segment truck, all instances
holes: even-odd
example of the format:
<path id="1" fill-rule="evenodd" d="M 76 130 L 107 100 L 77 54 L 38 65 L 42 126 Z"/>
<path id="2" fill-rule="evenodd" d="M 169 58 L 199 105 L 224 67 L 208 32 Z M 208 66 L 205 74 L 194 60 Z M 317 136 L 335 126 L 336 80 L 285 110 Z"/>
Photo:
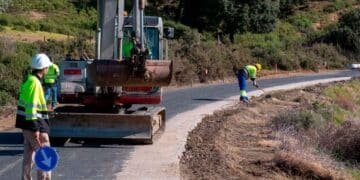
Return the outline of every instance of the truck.
<path id="1" fill-rule="evenodd" d="M 170 85 L 172 77 L 173 65 L 172 61 L 167 59 L 167 38 L 172 38 L 174 34 L 174 28 L 164 28 L 162 17 L 144 16 L 145 0 L 132 0 L 133 9 L 129 17 L 124 10 L 124 0 L 97 0 L 98 20 L 96 42 L 96 59 L 83 58 L 73 59 L 68 55 L 60 64 L 59 91 L 58 100 L 61 104 L 50 117 L 51 126 L 50 133 L 51 142 L 56 145 L 62 145 L 72 138 L 128 139 L 151 144 L 155 135 L 165 129 L 166 109 L 160 105 L 162 100 L 162 87 Z M 136 105 L 135 109 L 130 107 Z"/>

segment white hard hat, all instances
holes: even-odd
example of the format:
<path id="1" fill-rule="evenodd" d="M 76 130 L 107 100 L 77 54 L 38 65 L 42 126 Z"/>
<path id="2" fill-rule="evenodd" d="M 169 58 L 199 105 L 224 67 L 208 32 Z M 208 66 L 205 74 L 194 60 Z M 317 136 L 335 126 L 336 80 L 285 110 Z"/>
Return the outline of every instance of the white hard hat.
<path id="1" fill-rule="evenodd" d="M 35 55 L 32 59 L 31 64 L 31 68 L 34 69 L 40 70 L 48 67 L 52 64 L 48 56 L 44 54 L 39 54 Z"/>

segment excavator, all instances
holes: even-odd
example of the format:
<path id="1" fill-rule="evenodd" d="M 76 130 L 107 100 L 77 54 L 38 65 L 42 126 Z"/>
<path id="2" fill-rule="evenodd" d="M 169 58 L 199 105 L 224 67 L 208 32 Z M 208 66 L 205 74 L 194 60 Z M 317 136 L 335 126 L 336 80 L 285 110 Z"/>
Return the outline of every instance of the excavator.
<path id="1" fill-rule="evenodd" d="M 96 40 L 96 59 L 85 58 L 73 59 L 69 55 L 60 63 L 59 92 L 58 99 L 61 104 L 50 117 L 51 125 L 49 137 L 54 144 L 64 144 L 71 138 L 80 138 L 121 139 L 140 141 L 149 144 L 153 143 L 154 136 L 165 129 L 166 114 L 165 108 L 160 106 L 162 98 L 162 87 L 169 85 L 172 78 L 173 64 L 171 60 L 167 60 L 167 39 L 172 38 L 174 34 L 174 28 L 164 28 L 162 17 L 145 16 L 144 12 L 146 4 L 146 0 L 132 0 L 132 13 L 127 17 L 124 7 L 124 0 L 97 0 L 98 20 Z"/>

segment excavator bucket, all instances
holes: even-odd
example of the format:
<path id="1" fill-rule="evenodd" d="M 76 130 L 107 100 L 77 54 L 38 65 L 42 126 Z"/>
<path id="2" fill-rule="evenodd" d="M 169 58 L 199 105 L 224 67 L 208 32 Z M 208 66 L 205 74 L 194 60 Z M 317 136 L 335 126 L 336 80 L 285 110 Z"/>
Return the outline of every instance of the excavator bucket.
<path id="1" fill-rule="evenodd" d="M 94 62 L 88 65 L 88 76 L 90 80 L 94 85 L 99 86 L 160 86 L 167 86 L 170 84 L 172 77 L 173 65 L 172 61 L 166 60 L 146 60 L 145 65 L 145 72 L 141 73 L 136 72 L 128 61 L 106 60 L 95 60 Z"/>
<path id="2" fill-rule="evenodd" d="M 80 107 L 75 107 L 76 111 L 70 111 L 71 107 L 63 107 L 65 112 L 61 112 L 61 107 L 52 116 L 50 120 L 51 121 L 50 138 L 90 138 L 111 139 L 115 139 L 140 140 L 146 143 L 152 143 L 153 137 L 155 134 L 165 128 L 165 108 L 161 107 L 157 107 L 125 113 L 85 113 L 88 111 L 84 108 L 82 111 Z"/>

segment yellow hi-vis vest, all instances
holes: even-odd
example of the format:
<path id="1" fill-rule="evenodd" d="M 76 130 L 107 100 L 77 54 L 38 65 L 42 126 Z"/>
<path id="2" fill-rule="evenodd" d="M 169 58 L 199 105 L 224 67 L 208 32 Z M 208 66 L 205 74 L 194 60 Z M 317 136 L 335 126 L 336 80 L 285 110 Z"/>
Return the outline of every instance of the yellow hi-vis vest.
<path id="1" fill-rule="evenodd" d="M 255 80 L 256 79 L 256 75 L 257 69 L 255 66 L 251 65 L 246 65 L 245 68 L 248 74 L 247 80 L 249 77 L 251 80 Z"/>
<path id="2" fill-rule="evenodd" d="M 59 75 L 59 69 L 57 65 L 56 64 L 52 64 L 51 66 L 50 64 L 47 75 L 45 75 L 44 80 L 46 84 L 51 84 L 55 83 L 56 80 Z"/>
<path id="3" fill-rule="evenodd" d="M 26 81 L 22 84 L 20 92 L 20 97 L 19 97 L 16 121 L 16 125 L 17 127 L 26 129 L 32 127 L 22 127 L 27 124 L 26 121 L 48 120 L 49 116 L 48 118 L 46 103 L 42 86 L 40 81 L 37 77 L 33 75 L 29 75 Z"/>

